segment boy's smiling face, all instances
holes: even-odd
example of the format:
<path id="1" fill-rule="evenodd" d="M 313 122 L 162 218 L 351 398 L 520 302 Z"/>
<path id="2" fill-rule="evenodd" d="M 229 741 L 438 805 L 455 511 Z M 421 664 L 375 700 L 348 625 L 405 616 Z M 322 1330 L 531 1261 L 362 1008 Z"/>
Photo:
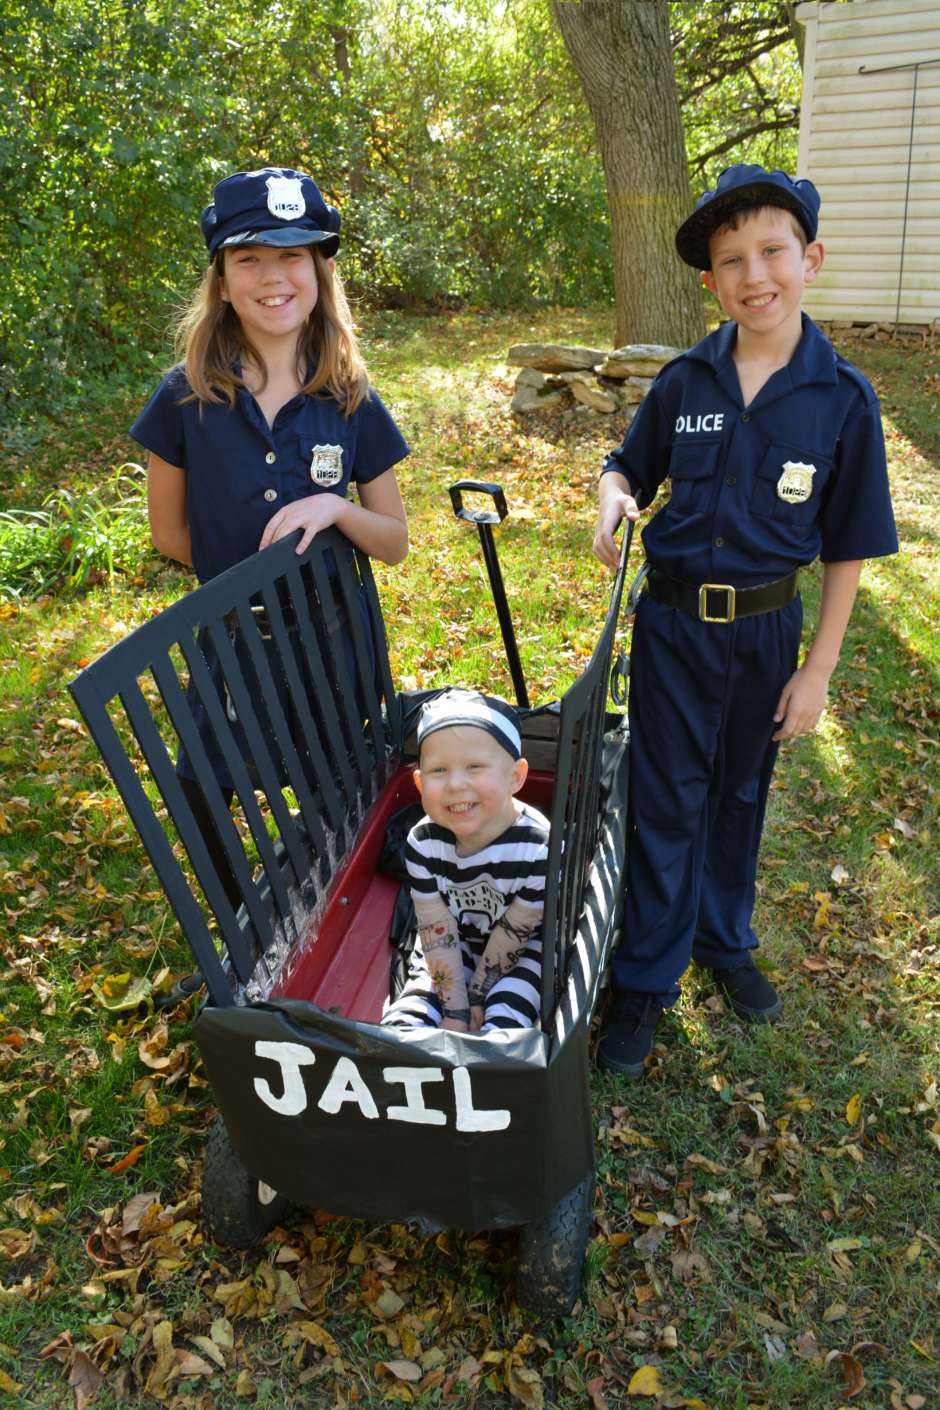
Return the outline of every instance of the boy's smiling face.
<path id="1" fill-rule="evenodd" d="M 498 837 L 514 822 L 517 811 L 514 798 L 528 775 L 525 759 L 515 760 L 486 730 L 470 725 L 453 725 L 433 731 L 422 743 L 419 764 L 415 777 L 427 815 L 436 823 L 454 833 L 458 852 L 465 856 L 480 850 Z"/>
<path id="2" fill-rule="evenodd" d="M 811 242 L 804 248 L 795 228 L 795 217 L 780 207 L 766 207 L 742 215 L 735 230 L 727 226 L 720 227 L 710 239 L 711 270 L 703 275 L 704 283 L 718 298 L 724 312 L 749 334 L 759 338 L 785 337 L 799 330 L 801 300 L 805 286 L 815 280 L 823 261 L 823 247 L 819 241 Z"/>

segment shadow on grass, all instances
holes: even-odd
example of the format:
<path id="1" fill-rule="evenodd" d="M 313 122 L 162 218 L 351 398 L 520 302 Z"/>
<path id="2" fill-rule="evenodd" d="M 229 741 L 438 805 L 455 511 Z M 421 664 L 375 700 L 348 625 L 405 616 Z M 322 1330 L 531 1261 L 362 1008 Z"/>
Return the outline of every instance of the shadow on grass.
<path id="1" fill-rule="evenodd" d="M 940 422 L 937 415 L 937 407 L 940 396 L 940 346 L 935 341 L 927 343 L 906 339 L 896 344 L 836 337 L 834 341 L 840 353 L 857 365 L 876 386 L 884 415 L 889 417 L 922 456 L 929 460 L 940 458 Z"/>

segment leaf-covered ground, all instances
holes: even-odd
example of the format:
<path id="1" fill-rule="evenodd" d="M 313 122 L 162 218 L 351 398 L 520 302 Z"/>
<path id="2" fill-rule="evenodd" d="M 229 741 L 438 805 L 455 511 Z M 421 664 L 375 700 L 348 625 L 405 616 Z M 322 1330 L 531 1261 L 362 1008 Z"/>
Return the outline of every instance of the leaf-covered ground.
<path id="1" fill-rule="evenodd" d="M 257 1252 L 236 1255 L 206 1243 L 199 1222 L 199 1168 L 213 1101 L 190 1038 L 191 1007 L 160 1015 L 148 997 L 188 968 L 186 950 L 64 687 L 79 666 L 186 589 L 187 579 L 155 559 L 84 594 L 1 608 L 0 974 L 0 1406 L 137 1408 L 450 1406 L 615 1407 L 629 1404 L 763 1410 L 920 1410 L 940 1404 L 940 1044 L 940 903 L 937 866 L 940 463 L 940 357 L 934 345 L 857 342 L 844 349 L 873 377 L 883 398 L 902 555 L 869 566 L 822 728 L 783 753 L 769 807 L 757 917 L 767 963 L 785 997 L 785 1021 L 770 1030 L 744 1031 L 694 972 L 661 1031 L 650 1073 L 639 1085 L 594 1077 L 598 1186 L 583 1296 L 570 1319 L 538 1327 L 513 1304 L 514 1237 L 449 1233 L 422 1241 L 411 1231 L 301 1213 Z M 446 486 L 464 476 L 501 482 L 512 510 L 498 537 L 533 698 L 548 699 L 568 686 L 592 650 L 609 585 L 589 553 L 596 471 L 617 427 L 581 409 L 515 422 L 508 412 L 507 344 L 536 337 L 609 343 L 609 316 L 558 312 L 531 317 L 376 318 L 366 329 L 372 373 L 415 448 L 402 473 L 414 544 L 406 565 L 379 574 L 399 680 L 424 685 L 451 680 L 511 692 L 473 530 L 451 518 Z M 58 427 L 27 456 L 3 463 L 7 502 L 34 506 L 51 487 L 101 483 L 134 452 L 123 431 L 133 408 L 117 406 L 103 423 Z M 808 615 L 816 609 L 818 573 L 805 574 Z"/>

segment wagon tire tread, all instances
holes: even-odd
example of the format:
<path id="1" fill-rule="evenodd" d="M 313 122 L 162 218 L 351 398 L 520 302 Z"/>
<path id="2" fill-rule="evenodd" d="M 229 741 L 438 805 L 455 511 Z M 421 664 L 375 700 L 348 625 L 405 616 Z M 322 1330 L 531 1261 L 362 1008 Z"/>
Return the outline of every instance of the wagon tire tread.
<path id="1" fill-rule="evenodd" d="M 593 1215 L 594 1172 L 583 1180 L 546 1215 L 521 1228 L 517 1280 L 517 1301 L 528 1310 L 549 1317 L 565 1316 L 570 1312 L 579 1294 L 587 1242 Z"/>
<path id="2" fill-rule="evenodd" d="M 247 1249 L 261 1241 L 267 1233 L 283 1220 L 288 1208 L 288 1200 L 278 1193 L 269 1204 L 263 1204 L 259 1198 L 257 1178 L 247 1171 L 236 1151 L 222 1117 L 217 1116 L 210 1131 L 205 1152 L 202 1182 L 202 1216 L 211 1238 L 220 1245 L 237 1249 Z"/>

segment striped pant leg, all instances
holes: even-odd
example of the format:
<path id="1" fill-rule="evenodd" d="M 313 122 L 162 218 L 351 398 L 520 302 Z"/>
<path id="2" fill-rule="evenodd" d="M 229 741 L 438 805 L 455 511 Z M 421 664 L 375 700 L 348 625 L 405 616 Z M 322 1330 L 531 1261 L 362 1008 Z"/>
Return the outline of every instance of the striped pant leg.
<path id="1" fill-rule="evenodd" d="M 441 1006 L 430 975 L 420 942 L 417 941 L 410 957 L 407 980 L 399 995 L 393 1000 L 387 1001 L 381 1021 L 382 1025 L 408 1031 L 423 1027 L 439 1027 L 443 1017 Z"/>
<path id="2" fill-rule="evenodd" d="M 484 1021 L 480 1031 L 484 1033 L 498 1029 L 526 1028 L 540 1025 L 541 1008 L 542 940 L 538 937 L 531 939 L 525 952 L 511 971 L 496 981 L 488 992 L 484 1008 Z"/>

